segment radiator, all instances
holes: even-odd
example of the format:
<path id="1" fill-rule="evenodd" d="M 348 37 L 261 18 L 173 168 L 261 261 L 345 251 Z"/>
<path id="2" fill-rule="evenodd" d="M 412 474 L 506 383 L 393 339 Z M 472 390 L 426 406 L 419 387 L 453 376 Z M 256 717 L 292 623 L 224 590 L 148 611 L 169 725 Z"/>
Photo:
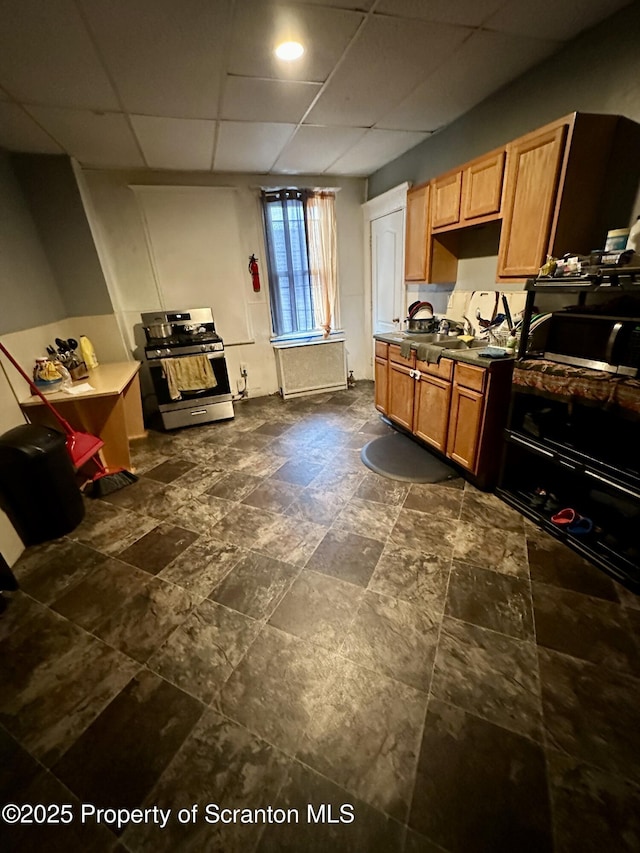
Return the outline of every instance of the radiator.
<path id="1" fill-rule="evenodd" d="M 344 339 L 339 340 L 292 342 L 274 344 L 278 380 L 281 394 L 284 399 L 347 388 L 346 352 Z"/>

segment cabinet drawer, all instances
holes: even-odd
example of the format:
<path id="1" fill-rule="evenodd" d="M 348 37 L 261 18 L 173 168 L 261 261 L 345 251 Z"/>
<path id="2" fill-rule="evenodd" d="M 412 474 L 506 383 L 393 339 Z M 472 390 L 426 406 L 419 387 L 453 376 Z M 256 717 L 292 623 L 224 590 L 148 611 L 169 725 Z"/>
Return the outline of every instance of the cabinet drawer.
<path id="1" fill-rule="evenodd" d="M 450 359 L 442 358 L 438 364 L 429 363 L 418 360 L 416 362 L 416 367 L 420 372 L 435 376 L 441 379 L 450 381 L 453 373 L 453 361 Z"/>
<path id="2" fill-rule="evenodd" d="M 413 349 L 409 359 L 402 357 L 400 347 L 395 345 L 389 345 L 388 354 L 389 360 L 410 368 L 415 368 L 416 358 L 415 352 Z"/>
<path id="3" fill-rule="evenodd" d="M 455 379 L 456 383 L 462 386 L 481 393 L 484 389 L 486 380 L 486 369 L 458 362 L 455 368 Z"/>
<path id="4" fill-rule="evenodd" d="M 387 359 L 388 355 L 389 344 L 381 341 L 375 340 L 375 356 L 380 358 Z"/>

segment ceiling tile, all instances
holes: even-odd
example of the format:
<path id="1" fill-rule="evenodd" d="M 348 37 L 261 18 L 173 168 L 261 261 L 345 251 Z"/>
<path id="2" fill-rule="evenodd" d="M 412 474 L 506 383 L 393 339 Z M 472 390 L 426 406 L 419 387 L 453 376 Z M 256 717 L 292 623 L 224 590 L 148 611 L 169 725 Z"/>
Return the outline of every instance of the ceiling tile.
<path id="1" fill-rule="evenodd" d="M 321 84 L 294 81 L 274 80 L 229 76 L 226 79 L 221 118 L 233 120 L 250 120 L 262 122 L 289 122 L 298 123 L 321 88 Z"/>
<path id="2" fill-rule="evenodd" d="M 117 113 L 103 113 L 36 106 L 27 109 L 41 125 L 56 138 L 67 152 L 85 166 L 120 168 L 143 167 L 144 163 L 140 154 L 134 137 L 124 115 Z"/>
<path id="3" fill-rule="evenodd" d="M 481 25 L 487 17 L 505 4 L 505 0 L 431 0 L 427 3 L 422 0 L 381 0 L 376 8 L 376 13 L 384 13 L 411 18 L 417 18 L 437 22 L 466 25 L 472 27 Z"/>
<path id="4" fill-rule="evenodd" d="M 469 39 L 417 89 L 396 107 L 391 110 L 377 123 L 376 127 L 392 129 L 410 129 L 418 131 L 434 131 L 452 121 L 477 104 L 490 94 L 557 49 L 559 43 L 483 31 L 478 31 Z M 500 63 L 495 62 L 496 56 L 500 57 Z"/>
<path id="5" fill-rule="evenodd" d="M 309 81 L 314 82 L 324 82 L 349 43 L 363 19 L 363 14 L 347 10 L 321 7 L 314 5 L 278 6 L 265 3 L 261 0 L 238 0 L 232 38 L 228 71 L 234 75 Z M 294 39 L 299 41 L 307 48 L 301 59 L 290 63 L 281 62 L 273 55 L 273 50 L 279 42 Z"/>
<path id="6" fill-rule="evenodd" d="M 82 0 L 86 15 L 121 98 L 124 108 L 129 112 L 185 118 L 216 118 L 223 69 L 221 63 L 228 47 L 230 12 L 230 0 L 135 0 Z"/>
<path id="7" fill-rule="evenodd" d="M 366 25 L 309 115 L 309 123 L 367 127 L 373 125 L 405 97 L 449 56 L 472 32 L 465 28 L 413 20 L 379 17 L 373 17 Z"/>
<path id="8" fill-rule="evenodd" d="M 407 132 L 383 130 L 368 130 L 360 140 L 334 163 L 326 172 L 333 174 L 360 176 L 367 176 L 371 174 L 377 169 L 396 158 L 428 137 L 428 133 Z"/>
<path id="9" fill-rule="evenodd" d="M 54 105 L 94 109 L 119 109 L 116 96 L 72 0 L 19 0 L 2 3 L 2 24 L 0 28 L 0 84 L 10 92 L 16 100 Z"/>
<path id="10" fill-rule="evenodd" d="M 148 166 L 152 168 L 184 170 L 209 171 L 211 166 L 216 121 L 192 119 L 175 119 L 171 118 L 131 115 L 131 121 Z"/>
<path id="11" fill-rule="evenodd" d="M 490 17 L 486 23 L 487 27 L 503 32 L 527 35 L 533 37 L 567 40 L 604 19 L 619 9 L 630 4 L 630 0 L 564 0 L 560 3 L 555 0 L 536 0 L 535 4 L 528 0 L 510 0 L 499 12 Z"/>
<path id="12" fill-rule="evenodd" d="M 10 150 L 23 151 L 38 153 L 52 153 L 59 154 L 63 151 L 50 136 L 17 104 L 2 101 L 0 105 L 0 146 Z"/>
<path id="13" fill-rule="evenodd" d="M 294 137 L 284 150 L 275 164 L 274 171 L 288 173 L 295 173 L 318 174 L 323 172 L 349 149 L 366 131 L 360 128 L 323 127 L 308 125 L 304 125 L 299 128 Z"/>
<path id="14" fill-rule="evenodd" d="M 262 173 L 268 172 L 295 128 L 295 124 L 286 124 L 222 121 L 219 126 L 219 132 L 214 162 L 214 171 L 229 171 L 235 172 Z"/>

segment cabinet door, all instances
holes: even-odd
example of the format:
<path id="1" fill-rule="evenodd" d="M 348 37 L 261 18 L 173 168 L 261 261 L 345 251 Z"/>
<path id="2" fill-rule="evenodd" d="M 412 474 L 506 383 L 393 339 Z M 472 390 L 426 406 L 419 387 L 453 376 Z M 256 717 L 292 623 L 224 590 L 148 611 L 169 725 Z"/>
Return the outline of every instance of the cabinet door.
<path id="1" fill-rule="evenodd" d="M 388 360 L 377 357 L 375 359 L 375 407 L 384 414 L 387 414 L 388 402 Z"/>
<path id="2" fill-rule="evenodd" d="M 412 431 L 413 421 L 414 393 L 415 381 L 408 368 L 393 362 L 389 362 L 388 417 L 407 429 Z"/>
<path id="3" fill-rule="evenodd" d="M 447 447 L 447 456 L 469 471 L 475 472 L 484 410 L 484 398 L 482 394 L 463 387 L 454 383 L 452 392 Z"/>
<path id="4" fill-rule="evenodd" d="M 413 432 L 418 437 L 442 452 L 446 451 L 450 401 L 451 395 L 451 383 L 428 375 L 423 374 L 416 384 L 415 391 L 414 420 Z"/>
<path id="5" fill-rule="evenodd" d="M 428 228 L 429 195 L 430 186 L 426 184 L 410 189 L 407 194 L 406 224 L 405 261 L 405 280 L 425 281 L 427 274 Z"/>
<path id="6" fill-rule="evenodd" d="M 563 124 L 541 132 L 533 133 L 508 145 L 508 149 L 504 215 L 499 247 L 498 276 L 503 277 L 519 277 L 535 275 L 545 260 L 548 249 L 551 228 L 557 197 L 558 182 L 564 151 L 567 126 Z"/>
<path id="7" fill-rule="evenodd" d="M 436 179 L 432 183 L 433 192 L 432 209 L 432 229 L 458 223 L 460 218 L 460 212 L 462 177 L 462 171 Z"/>
<path id="8" fill-rule="evenodd" d="M 463 175 L 462 194 L 463 204 L 462 219 L 468 220 L 500 213 L 504 170 L 505 152 L 500 151 L 472 163 L 464 169 Z"/>

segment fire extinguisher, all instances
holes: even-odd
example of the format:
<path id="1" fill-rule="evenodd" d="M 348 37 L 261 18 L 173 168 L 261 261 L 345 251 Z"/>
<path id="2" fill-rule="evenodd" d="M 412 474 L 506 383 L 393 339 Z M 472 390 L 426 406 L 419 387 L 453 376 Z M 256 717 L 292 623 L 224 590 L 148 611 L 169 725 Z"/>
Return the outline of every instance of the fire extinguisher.
<path id="1" fill-rule="evenodd" d="M 248 268 L 250 273 L 252 277 L 253 291 L 256 292 L 260 292 L 261 287 L 259 271 L 257 260 L 254 254 L 252 254 L 249 259 L 249 263 Z"/>

